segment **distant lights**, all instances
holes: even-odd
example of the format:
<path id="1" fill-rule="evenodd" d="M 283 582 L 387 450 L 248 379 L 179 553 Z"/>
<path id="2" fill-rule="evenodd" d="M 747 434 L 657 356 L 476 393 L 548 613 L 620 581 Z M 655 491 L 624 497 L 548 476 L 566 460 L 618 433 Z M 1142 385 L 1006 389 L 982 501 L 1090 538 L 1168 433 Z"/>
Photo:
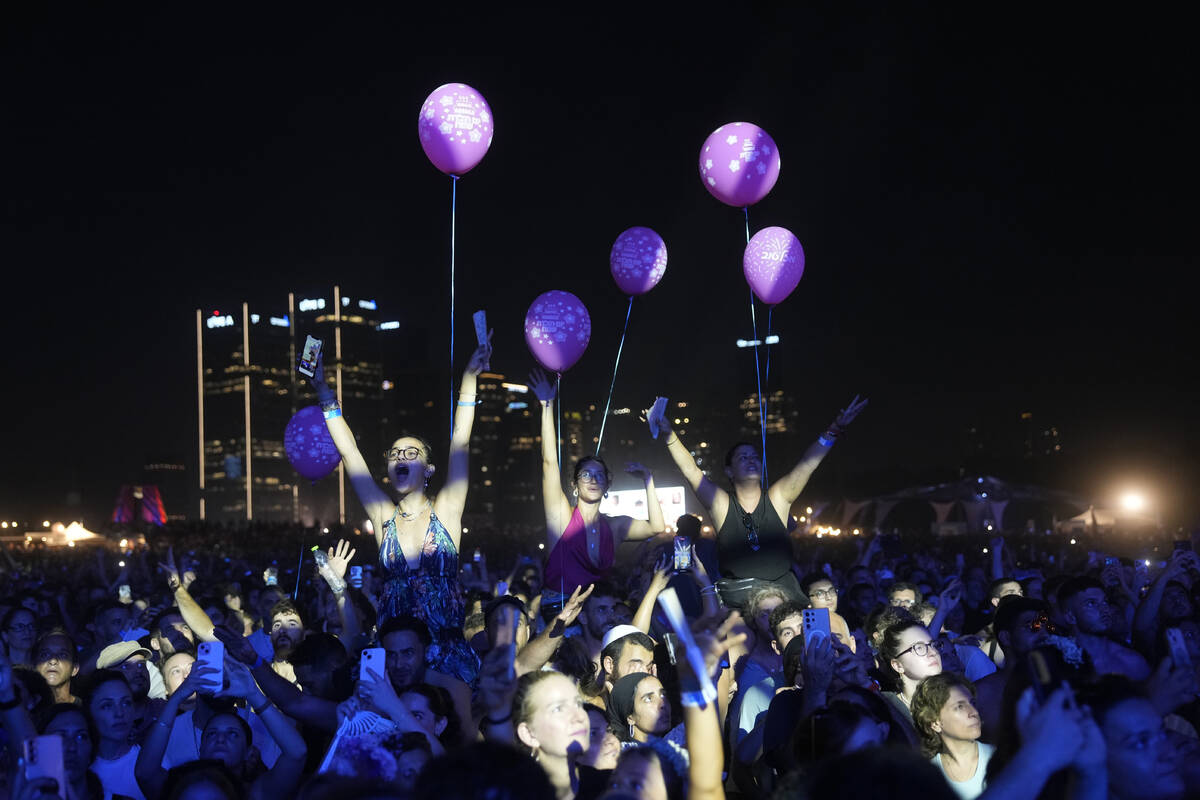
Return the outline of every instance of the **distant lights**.
<path id="1" fill-rule="evenodd" d="M 310 299 L 301 299 L 298 305 L 299 310 L 303 312 L 319 310 L 325 308 L 326 302 L 324 298 Z"/>
<path id="2" fill-rule="evenodd" d="M 122 568 L 126 567 L 126 561 L 122 560 L 118 562 L 118 566 Z"/>
<path id="3" fill-rule="evenodd" d="M 49 520 L 44 520 L 41 525 L 45 528 L 49 528 L 51 524 Z"/>
<path id="4" fill-rule="evenodd" d="M 400 321 L 387 321 L 385 322 L 381 322 L 378 327 L 379 330 L 394 330 L 400 327 Z"/>
<path id="5" fill-rule="evenodd" d="M 270 325 L 280 327 L 290 327 L 289 317 L 285 315 L 282 317 L 277 317 L 273 316 L 269 318 Z"/>
<path id="6" fill-rule="evenodd" d="M 1069 542 L 1071 545 L 1075 545 L 1077 543 L 1075 538 L 1071 538 Z"/>
<path id="7" fill-rule="evenodd" d="M 540 550 L 544 550 L 545 546 L 545 544 L 543 543 L 539 543 L 538 548 Z"/>
<path id="8" fill-rule="evenodd" d="M 232 315 L 228 315 L 218 316 L 215 311 L 213 316 L 209 317 L 206 321 L 206 327 L 209 329 L 228 327 L 236 325 Z"/>
<path id="9" fill-rule="evenodd" d="M 360 309 L 371 310 L 377 310 L 377 305 L 376 301 L 372 300 L 360 300 L 356 303 Z"/>

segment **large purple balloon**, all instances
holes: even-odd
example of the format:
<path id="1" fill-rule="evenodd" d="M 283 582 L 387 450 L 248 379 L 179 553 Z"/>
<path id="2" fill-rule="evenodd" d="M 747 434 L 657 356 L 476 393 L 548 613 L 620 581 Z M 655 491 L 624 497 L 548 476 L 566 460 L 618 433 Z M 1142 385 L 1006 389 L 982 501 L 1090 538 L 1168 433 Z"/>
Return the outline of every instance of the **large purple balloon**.
<path id="1" fill-rule="evenodd" d="M 591 326 L 587 309 L 575 295 L 565 291 L 551 290 L 541 295 L 531 304 L 525 319 L 525 338 L 530 351 L 542 366 L 555 373 L 564 372 L 576 363 L 585 351 L 590 338 Z"/>
<path id="2" fill-rule="evenodd" d="M 805 258 L 801 244 L 794 234 L 782 227 L 768 227 L 755 234 L 745 248 L 743 260 L 744 275 L 755 295 L 764 303 L 774 305 L 785 299 L 796 288 L 804 272 Z"/>
<path id="3" fill-rule="evenodd" d="M 757 203 L 772 189 L 778 178 L 781 166 L 779 151 L 771 137 L 762 129 L 752 123 L 734 122 L 719 127 L 705 141 L 700 152 L 699 165 L 702 184 L 712 195 L 722 202 L 735 207 L 745 207 Z"/>
<path id="4" fill-rule="evenodd" d="M 651 228 L 636 226 L 623 231 L 616 239 L 610 253 L 610 268 L 615 281 L 622 292 L 631 296 L 644 294 L 656 286 L 663 276 L 667 265 L 667 251 L 663 239 Z"/>
<path id="5" fill-rule="evenodd" d="M 477 165 L 489 149 L 493 136 L 493 120 L 490 108 L 481 94 L 464 83 L 444 84 L 432 92 L 425 101 L 419 114 L 418 129 L 422 148 L 435 167 L 446 174 L 461 176 Z"/>
<path id="6" fill-rule="evenodd" d="M 326 426 L 323 413 L 319 406 L 309 406 L 301 409 L 293 416 L 287 425 L 284 433 L 284 446 L 289 461 L 299 474 L 313 482 L 330 474 L 337 466 L 340 461 L 340 456 Z"/>

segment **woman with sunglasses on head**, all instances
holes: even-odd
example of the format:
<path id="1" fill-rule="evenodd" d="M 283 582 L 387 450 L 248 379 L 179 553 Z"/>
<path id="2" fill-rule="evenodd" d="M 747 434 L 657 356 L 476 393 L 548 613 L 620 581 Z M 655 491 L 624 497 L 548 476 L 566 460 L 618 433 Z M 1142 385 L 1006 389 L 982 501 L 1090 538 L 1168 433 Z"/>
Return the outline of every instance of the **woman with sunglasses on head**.
<path id="1" fill-rule="evenodd" d="M 542 616 L 548 619 L 561 611 L 563 603 L 576 589 L 602 581 L 612 568 L 617 547 L 622 542 L 648 539 L 667 530 L 655 489 L 652 472 L 639 463 L 628 463 L 625 471 L 642 479 L 646 488 L 648 520 L 640 520 L 627 516 L 612 516 L 599 512 L 601 501 L 607 496 L 612 477 L 605 463 L 596 455 L 587 455 L 577 461 L 573 469 L 572 492 L 577 501 L 574 507 L 562 489 L 553 403 L 556 392 L 555 384 L 543 370 L 537 369 L 530 373 L 529 382 L 542 407 L 541 425 L 543 477 L 543 496 L 549 554 L 543 580 Z"/>
<path id="2" fill-rule="evenodd" d="M 741 609 L 750 593 L 768 583 L 778 584 L 798 600 L 805 599 L 791 568 L 793 556 L 788 523 L 792 504 L 797 500 L 812 474 L 838 438 L 867 404 L 856 396 L 789 472 L 768 487 L 764 487 L 764 459 L 753 444 L 742 442 L 734 445 L 726 454 L 724 471 L 731 484 L 729 491 L 720 487 L 706 476 L 665 417 L 660 422 L 665 428 L 668 452 L 710 515 L 717 532 L 718 559 L 723 579 L 716 583 L 725 606 Z"/>
<path id="3" fill-rule="evenodd" d="M 431 446 L 421 437 L 405 435 L 395 440 L 385 455 L 387 475 L 396 499 L 377 485 L 338 404 L 335 392 L 324 381 L 323 359 L 319 359 L 312 384 L 325 415 L 327 427 L 340 454 L 351 483 L 372 524 L 386 581 L 379 599 L 379 625 L 393 617 L 412 613 L 426 624 L 434 641 L 426 650 L 427 663 L 433 669 L 471 683 L 478 672 L 478 659 L 463 638 L 465 606 L 457 571 L 462 527 L 461 521 L 468 487 L 469 442 L 474 419 L 477 375 L 487 368 L 492 350 L 490 340 L 474 351 L 464 372 L 455 411 L 445 485 L 431 497 L 427 487 L 436 470 Z"/>

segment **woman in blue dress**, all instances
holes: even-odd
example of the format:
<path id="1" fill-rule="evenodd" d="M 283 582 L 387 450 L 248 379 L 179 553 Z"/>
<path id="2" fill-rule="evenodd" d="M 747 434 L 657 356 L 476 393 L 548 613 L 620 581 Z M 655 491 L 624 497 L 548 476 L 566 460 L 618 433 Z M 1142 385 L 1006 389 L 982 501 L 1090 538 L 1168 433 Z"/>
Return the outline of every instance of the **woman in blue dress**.
<path id="1" fill-rule="evenodd" d="M 327 427 L 340 454 L 351 483 L 372 524 L 386 581 L 379 601 L 379 625 L 393 617 L 412 613 L 427 624 L 433 641 L 425 650 L 428 667 L 472 684 L 476 678 L 479 660 L 463 638 L 465 604 L 457 573 L 463 511 L 467 493 L 469 442 L 474 418 L 477 374 L 487 368 L 491 353 L 490 341 L 475 350 L 464 372 L 455 412 L 444 487 L 431 497 L 427 486 L 437 470 L 430 445 L 421 437 L 405 435 L 394 441 L 386 453 L 388 477 L 396 500 L 375 482 L 338 404 L 335 392 L 324 381 L 323 363 L 319 360 L 312 383 L 325 415 Z"/>

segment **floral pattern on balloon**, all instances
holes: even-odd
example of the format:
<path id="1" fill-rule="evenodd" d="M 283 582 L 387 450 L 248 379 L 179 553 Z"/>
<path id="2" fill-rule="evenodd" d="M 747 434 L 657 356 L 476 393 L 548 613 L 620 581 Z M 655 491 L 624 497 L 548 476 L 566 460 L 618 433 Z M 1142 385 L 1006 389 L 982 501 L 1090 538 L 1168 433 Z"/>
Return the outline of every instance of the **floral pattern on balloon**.
<path id="1" fill-rule="evenodd" d="M 492 112 L 482 94 L 466 84 L 452 83 L 438 87 L 426 99 L 419 114 L 418 129 L 421 145 L 426 155 L 439 170 L 447 174 L 461 176 L 477 165 L 487 152 L 492 142 L 494 130 Z"/>
<path id="2" fill-rule="evenodd" d="M 755 234 L 745 248 L 743 259 L 743 270 L 747 281 L 756 296 L 765 304 L 774 305 L 785 299 L 797 286 L 803 274 L 805 263 L 803 248 L 795 235 L 783 227 L 767 227 Z"/>
<path id="3" fill-rule="evenodd" d="M 667 251 L 664 240 L 651 228 L 636 226 L 623 231 L 616 239 L 610 252 L 610 269 L 614 279 L 621 291 L 630 296 L 645 294 L 657 285 L 665 273 L 667 265 Z"/>
<path id="4" fill-rule="evenodd" d="M 284 437 L 284 445 L 288 460 L 300 475 L 312 481 L 316 481 L 330 474 L 337 466 L 340 461 L 340 456 L 327 428 L 323 412 L 319 406 L 308 406 L 299 410 L 291 419 L 285 428 Z"/>
<path id="5" fill-rule="evenodd" d="M 752 123 L 735 122 L 718 127 L 705 141 L 700 152 L 699 165 L 701 180 L 706 190 L 723 203 L 736 207 L 746 207 L 757 203 L 769 193 L 778 179 L 781 167 L 780 154 L 774 141 L 766 131 Z"/>
<path id="6" fill-rule="evenodd" d="M 525 320 L 525 338 L 530 351 L 543 367 L 555 373 L 561 373 L 575 364 L 583 354 L 590 339 L 591 328 L 590 317 L 586 308 L 579 298 L 568 292 L 557 290 L 550 290 L 537 297 L 528 310 Z"/>

